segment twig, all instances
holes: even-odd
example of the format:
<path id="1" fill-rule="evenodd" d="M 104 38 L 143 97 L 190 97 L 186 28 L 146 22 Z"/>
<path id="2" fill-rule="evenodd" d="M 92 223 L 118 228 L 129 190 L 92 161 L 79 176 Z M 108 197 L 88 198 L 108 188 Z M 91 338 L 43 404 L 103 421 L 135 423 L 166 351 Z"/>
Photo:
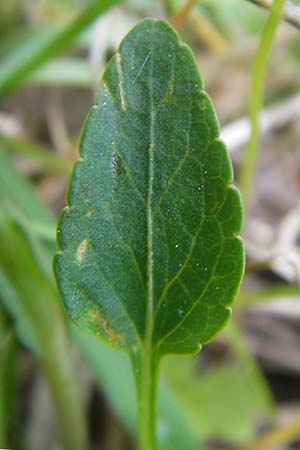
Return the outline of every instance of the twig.
<path id="1" fill-rule="evenodd" d="M 260 120 L 261 134 L 265 135 L 269 133 L 273 130 L 284 126 L 294 120 L 300 120 L 300 94 L 296 94 L 273 106 L 264 108 L 260 115 Z M 251 130 L 250 120 L 246 117 L 241 118 L 237 119 L 222 127 L 221 138 L 224 140 L 232 154 L 241 149 L 247 142 L 250 136 Z"/>
<path id="2" fill-rule="evenodd" d="M 299 228 L 300 205 L 286 214 L 275 231 L 271 225 L 270 225 L 258 219 L 248 218 L 247 234 L 245 241 L 247 252 L 247 256 L 250 261 L 255 261 L 256 265 L 263 264 L 268 265 L 272 271 L 290 283 L 296 283 L 299 290 L 300 278 L 300 253 L 297 244 L 297 239 L 299 232 Z"/>
<path id="3" fill-rule="evenodd" d="M 300 30 L 300 8 L 289 1 L 287 1 L 284 8 L 283 15 L 283 19 L 293 26 Z M 271 9 L 273 2 L 272 0 L 246 0 L 256 5 L 269 10 Z"/>
<path id="4" fill-rule="evenodd" d="M 209 49 L 215 52 L 222 52 L 226 48 L 227 44 L 225 39 L 209 19 L 199 12 L 195 10 L 190 17 L 190 21 L 196 34 L 202 42 L 207 45 Z"/>
<path id="5" fill-rule="evenodd" d="M 171 22 L 173 26 L 176 30 L 179 30 L 183 25 L 186 21 L 190 14 L 193 7 L 195 3 L 195 0 L 188 0 L 179 11 L 172 19 Z"/>
<path id="6" fill-rule="evenodd" d="M 188 21 L 189 21 L 194 31 L 199 39 L 206 44 L 208 48 L 215 52 L 219 52 L 226 48 L 226 42 L 223 36 L 219 32 L 216 28 L 209 20 L 209 19 L 200 13 L 194 8 L 195 0 L 187 0 L 183 6 L 173 18 L 172 18 L 171 22 L 173 26 L 176 30 L 180 30 L 183 25 Z"/>
<path id="7" fill-rule="evenodd" d="M 252 445 L 246 448 L 248 450 L 263 450 L 276 447 L 279 447 L 297 438 L 298 439 L 300 435 L 300 421 L 297 417 L 297 419 L 291 423 L 287 425 L 269 432 L 265 434 L 260 438 Z"/>

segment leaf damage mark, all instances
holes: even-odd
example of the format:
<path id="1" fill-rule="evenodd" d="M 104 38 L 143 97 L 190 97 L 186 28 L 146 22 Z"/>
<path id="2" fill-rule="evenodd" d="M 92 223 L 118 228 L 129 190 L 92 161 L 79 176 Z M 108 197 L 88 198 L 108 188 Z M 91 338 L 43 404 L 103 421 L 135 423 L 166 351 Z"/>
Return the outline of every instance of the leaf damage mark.
<path id="1" fill-rule="evenodd" d="M 100 327 L 101 331 L 105 333 L 108 338 L 108 340 L 112 343 L 116 345 L 120 345 L 121 341 L 121 334 L 116 331 L 111 325 L 109 321 L 102 315 L 98 309 L 94 308 L 88 311 L 88 320 L 92 322 L 97 328 Z"/>
<path id="2" fill-rule="evenodd" d="M 115 147 L 115 143 L 113 143 L 113 149 L 112 156 L 110 164 L 112 176 L 112 189 L 113 193 L 116 187 L 118 177 L 121 175 L 121 163 L 119 155 Z"/>
<path id="3" fill-rule="evenodd" d="M 113 97 L 111 91 L 107 82 L 108 81 L 103 80 L 103 84 L 106 96 L 108 96 Z"/>
<path id="4" fill-rule="evenodd" d="M 132 83 L 132 84 L 136 84 L 135 83 L 139 77 L 141 75 L 142 71 L 151 55 L 152 52 L 150 51 L 146 56 L 137 74 Z"/>
<path id="5" fill-rule="evenodd" d="M 174 91 L 174 88 L 175 80 L 174 76 L 173 76 L 170 81 L 168 88 L 165 95 L 164 96 L 162 100 L 162 103 L 171 103 Z"/>
<path id="6" fill-rule="evenodd" d="M 121 106 L 124 113 L 127 109 L 127 105 L 125 95 L 124 79 L 122 67 L 121 62 L 121 55 L 120 53 L 116 53 L 116 66 L 118 74 L 119 80 L 119 88 L 120 92 Z"/>
<path id="7" fill-rule="evenodd" d="M 86 237 L 79 245 L 76 252 L 76 259 L 78 263 L 81 263 L 85 256 L 87 251 L 88 245 L 88 240 Z"/>

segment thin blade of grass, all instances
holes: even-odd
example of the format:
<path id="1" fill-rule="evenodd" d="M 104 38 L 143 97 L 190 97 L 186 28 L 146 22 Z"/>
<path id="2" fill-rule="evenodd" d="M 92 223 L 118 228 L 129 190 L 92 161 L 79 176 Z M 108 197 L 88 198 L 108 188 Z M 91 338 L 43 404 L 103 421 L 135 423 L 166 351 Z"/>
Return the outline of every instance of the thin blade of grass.
<path id="1" fill-rule="evenodd" d="M 81 31 L 85 28 L 99 15 L 118 2 L 118 0 L 94 0 L 73 18 L 65 22 L 45 27 L 39 29 L 30 37 L 12 51 L 1 63 L 0 80 L 0 97 L 3 96 L 13 89 L 21 85 L 29 74 L 39 67 L 45 62 L 65 49 L 78 35 Z"/>
<path id="2" fill-rule="evenodd" d="M 72 169 L 72 163 L 65 158 L 55 153 L 51 152 L 43 147 L 35 143 L 20 138 L 4 136 L 0 136 L 0 140 L 1 150 L 14 151 L 39 162 L 45 169 L 63 173 L 69 175 Z"/>

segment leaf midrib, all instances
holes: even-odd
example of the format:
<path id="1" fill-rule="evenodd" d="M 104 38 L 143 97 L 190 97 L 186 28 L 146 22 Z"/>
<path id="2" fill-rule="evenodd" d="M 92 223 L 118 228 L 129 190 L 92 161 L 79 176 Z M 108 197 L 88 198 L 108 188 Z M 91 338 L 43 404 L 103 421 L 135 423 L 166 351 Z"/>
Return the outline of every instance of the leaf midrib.
<path id="1" fill-rule="evenodd" d="M 155 114 L 154 110 L 153 87 L 153 50 L 152 47 L 149 53 L 150 57 L 149 93 L 150 99 L 150 107 L 149 150 L 148 188 L 147 201 L 147 299 L 146 312 L 145 335 L 145 351 L 150 356 L 152 344 L 153 326 L 153 309 L 154 305 L 153 290 L 153 230 L 152 204 L 154 169 L 154 136 Z"/>

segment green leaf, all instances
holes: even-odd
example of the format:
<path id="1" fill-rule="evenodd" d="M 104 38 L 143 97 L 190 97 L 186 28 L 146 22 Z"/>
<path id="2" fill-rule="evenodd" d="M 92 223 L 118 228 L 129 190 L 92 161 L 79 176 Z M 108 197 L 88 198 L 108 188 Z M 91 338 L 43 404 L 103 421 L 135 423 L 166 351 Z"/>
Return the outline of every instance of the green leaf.
<path id="1" fill-rule="evenodd" d="M 219 130 L 213 107 L 205 91 L 190 49 L 181 43 L 173 30 L 162 21 L 144 20 L 133 29 L 122 42 L 118 52 L 108 65 L 98 89 L 97 104 L 90 112 L 83 131 L 80 149 L 81 159 L 76 163 L 68 195 L 68 205 L 63 212 L 58 229 L 58 238 L 62 251 L 56 256 L 55 265 L 56 275 L 63 298 L 71 316 L 79 325 L 99 335 L 106 335 L 109 341 L 132 352 L 141 346 L 148 346 L 158 354 L 195 352 L 215 335 L 226 322 L 230 314 L 229 306 L 236 295 L 243 271 L 244 256 L 242 242 L 236 235 L 241 228 L 242 210 L 239 194 L 230 184 L 232 180 L 232 170 L 225 146 L 218 138 Z"/>
<path id="2" fill-rule="evenodd" d="M 182 43 L 172 28 L 162 21 L 146 19 L 133 28 L 125 38 L 104 72 L 97 94 L 97 103 L 88 116 L 82 135 L 79 160 L 75 166 L 67 198 L 68 205 L 63 212 L 58 228 L 58 241 L 62 251 L 56 255 L 54 266 L 59 287 L 70 316 L 81 327 L 128 351 L 131 357 L 137 386 L 139 409 L 139 450 L 155 450 L 155 415 L 159 360 L 166 353 L 194 353 L 218 333 L 230 316 L 230 306 L 238 290 L 244 267 L 243 242 L 236 236 L 242 225 L 242 208 L 239 194 L 232 186 L 232 168 L 225 146 L 219 139 L 219 128 L 213 107 L 203 88 L 203 83 L 191 51 Z"/>
<path id="3" fill-rule="evenodd" d="M 54 228 L 54 219 L 38 197 L 33 188 L 25 178 L 15 170 L 6 154 L 0 151 L 0 208 L 8 211 L 14 220 L 25 232 L 21 234 L 28 244 L 28 239 L 31 246 L 29 253 L 33 252 L 35 267 L 34 272 L 25 275 L 27 283 L 25 291 L 30 293 L 30 297 L 36 297 L 35 278 L 41 276 L 39 269 L 42 268 L 48 279 L 43 291 L 51 291 L 53 287 L 52 273 L 50 261 L 53 257 L 55 245 L 55 235 L 46 231 Z M 100 345 L 99 341 L 78 329 L 73 334 L 73 338 L 82 350 L 90 366 L 94 369 L 97 381 L 110 403 L 129 431 L 136 432 L 136 414 L 133 399 L 134 390 L 132 380 L 130 380 L 129 364 L 125 356 L 108 346 Z M 181 450 L 186 442 L 188 450 L 195 450 L 199 448 L 198 442 L 184 418 L 181 410 L 165 382 L 161 389 L 159 403 L 162 404 L 160 416 L 162 421 L 162 430 L 159 436 L 162 450 Z M 0 299 L 8 308 L 14 317 L 18 328 L 18 336 L 22 343 L 38 350 L 38 344 L 34 339 L 33 323 L 28 321 L 18 306 L 22 304 L 14 287 L 14 283 L 8 282 L 7 278 L 2 277 L 5 283 L 1 284 L 1 274 L 0 276 Z M 28 256 L 27 252 L 20 262 L 21 266 L 28 267 Z M 16 249 L 17 242 L 13 243 L 12 250 L 20 259 L 23 253 Z M 36 244 L 41 247 L 41 251 L 37 253 Z M 62 352 L 61 348 L 56 353 L 59 358 Z M 122 369 L 122 377 L 112 375 L 119 374 Z M 52 324 L 52 330 L 56 327 Z"/>
<path id="4" fill-rule="evenodd" d="M 0 96 L 4 95 L 8 91 L 22 84 L 28 75 L 45 62 L 63 50 L 77 37 L 79 33 L 95 19 L 99 15 L 103 13 L 110 7 L 117 3 L 117 0 L 92 0 L 82 11 L 72 18 L 65 22 L 47 26 L 38 29 L 28 38 L 7 55 L 1 63 L 0 80 Z"/>
<path id="5" fill-rule="evenodd" d="M 203 371 L 203 366 L 198 367 L 199 361 L 194 357 L 184 358 L 172 355 L 164 360 L 164 372 L 170 385 L 175 393 L 186 414 L 188 422 L 196 434 L 200 432 L 203 439 L 212 439 L 216 437 L 236 446 L 249 445 L 255 438 L 257 430 L 256 418 L 263 416 L 270 419 L 272 408 L 265 395 L 265 387 L 240 359 L 230 363 L 223 362 Z"/>
<path id="6" fill-rule="evenodd" d="M 50 238 L 54 234 L 50 231 L 55 228 L 55 220 L 47 209 L 42 203 L 40 199 L 28 181 L 15 170 L 10 160 L 4 152 L 6 148 L 0 138 L 0 209 L 6 212 L 6 215 L 9 216 L 26 231 L 27 239 L 30 240 L 31 250 L 39 260 L 39 267 L 43 269 L 48 278 L 53 279 L 51 268 L 51 263 L 56 246 Z M 36 239 L 37 234 L 43 237 L 44 241 L 41 246 L 40 240 Z"/>
<path id="7" fill-rule="evenodd" d="M 48 344 L 46 331 L 55 328 L 61 328 L 62 317 L 59 317 L 59 304 L 57 301 L 53 287 L 49 286 L 48 280 L 36 263 L 34 253 L 29 239 L 19 227 L 14 224 L 10 217 L 1 212 L 0 217 L 0 231 L 1 239 L 0 248 L 1 252 L 0 265 L 0 275 L 1 297 L 3 302 L 14 318 L 16 322 L 18 332 L 24 342 L 42 356 L 44 350 L 48 348 Z M 47 308 L 40 308 L 40 303 L 41 291 L 43 294 L 43 301 L 47 303 Z M 28 281 L 29 278 L 34 279 L 34 288 Z M 18 258 L 14 257 L 17 252 Z"/>

